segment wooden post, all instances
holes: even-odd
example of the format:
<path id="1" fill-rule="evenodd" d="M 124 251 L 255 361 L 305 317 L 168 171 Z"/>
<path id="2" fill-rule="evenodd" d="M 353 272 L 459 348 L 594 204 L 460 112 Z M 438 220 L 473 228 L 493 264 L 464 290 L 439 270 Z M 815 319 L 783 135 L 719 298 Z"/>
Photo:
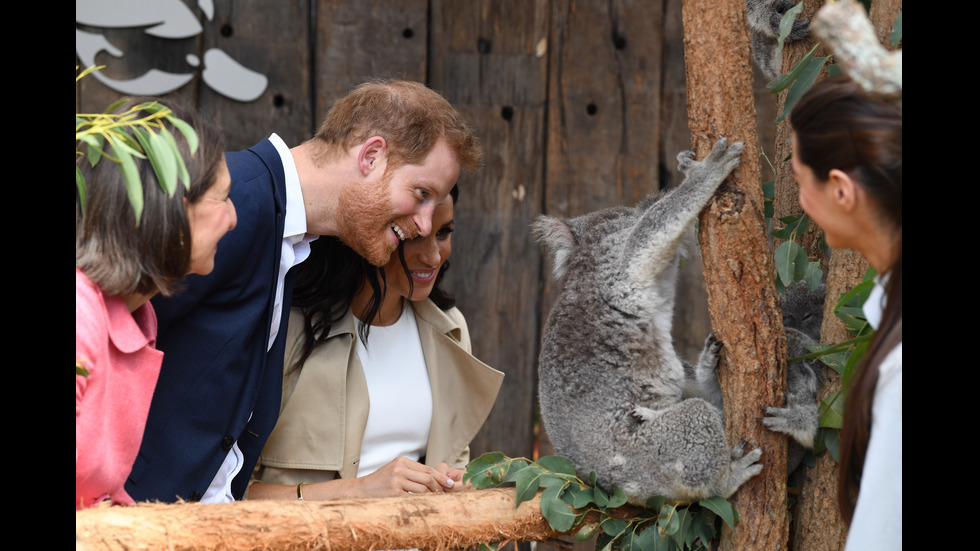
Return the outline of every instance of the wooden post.
<path id="1" fill-rule="evenodd" d="M 719 375 L 723 391 L 726 429 L 732 446 L 746 440 L 748 449 L 762 447 L 763 472 L 745 484 L 731 499 L 742 520 L 735 530 L 723 529 L 721 549 L 785 550 L 788 537 L 785 437 L 768 432 L 758 420 L 764 407 L 784 404 L 786 362 L 786 344 L 764 218 L 748 24 L 744 0 L 684 0 L 683 13 L 689 120 L 693 151 L 702 159 L 719 137 L 746 143 L 741 163 L 701 215 L 699 234 L 712 327 L 724 345 Z"/>

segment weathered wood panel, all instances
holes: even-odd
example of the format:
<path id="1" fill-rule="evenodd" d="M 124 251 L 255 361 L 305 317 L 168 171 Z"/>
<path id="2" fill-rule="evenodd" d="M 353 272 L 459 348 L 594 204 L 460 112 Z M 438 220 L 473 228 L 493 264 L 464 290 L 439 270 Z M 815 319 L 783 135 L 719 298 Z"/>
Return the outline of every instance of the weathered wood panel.
<path id="1" fill-rule="evenodd" d="M 433 1 L 429 84 L 442 92 L 476 128 L 485 152 L 485 166 L 479 175 L 462 179 L 451 269 L 446 279 L 469 323 L 475 355 L 508 375 L 489 419 L 472 445 L 474 457 L 486 451 L 502 451 L 512 456 L 530 456 L 532 451 L 539 314 L 537 308 L 540 277 L 540 254 L 529 238 L 528 224 L 541 210 L 543 190 L 546 58 L 541 49 L 547 47 L 547 0 L 459 2 Z"/>
<path id="2" fill-rule="evenodd" d="M 356 85 L 373 78 L 397 78 L 425 82 L 427 69 L 428 0 L 373 0 L 369 2 L 330 0 L 315 0 L 315 60 L 314 78 L 316 85 L 315 107 L 316 127 L 323 120 L 333 101 L 345 95 Z"/>
<path id="3" fill-rule="evenodd" d="M 204 37 L 205 49 L 212 47 L 219 48 L 255 71 L 266 75 L 269 84 L 260 97 L 253 102 L 245 103 L 224 96 L 204 85 L 197 86 L 196 106 L 214 118 L 226 133 L 229 151 L 245 149 L 276 132 L 290 148 L 310 138 L 315 125 L 311 101 L 312 90 L 309 16 L 312 0 L 294 0 L 271 2 L 263 0 L 224 0 L 215 2 L 214 23 L 205 26 Z"/>

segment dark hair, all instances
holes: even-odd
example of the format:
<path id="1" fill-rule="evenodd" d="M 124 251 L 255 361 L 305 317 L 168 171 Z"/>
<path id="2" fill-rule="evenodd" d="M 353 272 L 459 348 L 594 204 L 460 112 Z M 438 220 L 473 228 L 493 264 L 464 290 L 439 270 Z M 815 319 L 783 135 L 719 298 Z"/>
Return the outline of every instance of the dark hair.
<path id="1" fill-rule="evenodd" d="M 375 267 L 335 236 L 322 236 L 311 243 L 310 256 L 295 268 L 292 306 L 300 309 L 303 315 L 303 344 L 299 358 L 291 369 L 300 369 L 315 348 L 327 340 L 331 327 L 345 316 L 356 294 L 365 283 L 373 290 L 372 297 L 358 317 L 368 320 L 374 319 L 380 308 L 385 296 L 385 277 L 383 267 Z M 455 306 L 455 298 L 440 287 L 450 263 L 447 259 L 441 267 L 428 298 L 442 310 L 447 310 Z M 409 269 L 404 256 L 404 241 L 397 248 L 398 257 L 409 282 L 410 296 L 414 288 Z M 358 331 L 362 340 L 367 343 L 370 323 L 359 324 Z M 454 205 L 458 202 L 458 186 L 454 185 L 450 192 Z"/>
<path id="2" fill-rule="evenodd" d="M 117 296 L 135 293 L 146 294 L 157 292 L 166 295 L 173 293 L 179 282 L 188 273 L 192 245 L 184 198 L 193 205 L 215 182 L 224 155 L 224 137 L 218 128 L 208 122 L 194 109 L 168 100 L 167 106 L 175 117 L 189 124 L 198 133 L 199 143 L 197 152 L 192 155 L 183 134 L 166 120 L 161 121 L 173 137 L 190 176 L 190 189 L 178 182 L 180 192 L 170 197 L 163 191 L 149 160 L 134 158 L 142 184 L 143 208 L 138 226 L 127 192 L 121 169 L 115 162 L 103 158 L 93 168 L 83 154 L 76 156 L 76 165 L 85 179 L 86 195 L 84 211 L 76 188 L 76 267 L 108 295 Z M 134 98 L 115 109 L 114 113 L 124 113 L 133 107 L 155 100 L 151 98 Z"/>
<path id="3" fill-rule="evenodd" d="M 902 337 L 902 109 L 899 105 L 878 100 L 869 96 L 844 75 L 819 81 L 802 97 L 792 111 L 790 120 L 797 144 L 798 160 L 811 168 L 819 183 L 828 180 L 830 169 L 839 169 L 848 173 L 870 196 L 877 205 L 887 227 L 896 236 L 893 264 L 888 268 L 883 318 L 861 364 L 849 383 L 841 441 L 838 502 L 844 520 L 849 524 L 852 517 L 870 434 L 872 403 L 881 363 Z"/>
<path id="4" fill-rule="evenodd" d="M 343 152 L 375 135 L 385 138 L 388 149 L 388 170 L 406 164 L 418 164 L 422 162 L 440 138 L 445 138 L 462 170 L 471 171 L 478 169 L 482 161 L 482 151 L 473 131 L 454 107 L 438 93 L 417 82 L 401 80 L 372 80 L 357 86 L 346 96 L 335 101 L 314 138 L 314 143 L 319 143 L 318 156 Z"/>

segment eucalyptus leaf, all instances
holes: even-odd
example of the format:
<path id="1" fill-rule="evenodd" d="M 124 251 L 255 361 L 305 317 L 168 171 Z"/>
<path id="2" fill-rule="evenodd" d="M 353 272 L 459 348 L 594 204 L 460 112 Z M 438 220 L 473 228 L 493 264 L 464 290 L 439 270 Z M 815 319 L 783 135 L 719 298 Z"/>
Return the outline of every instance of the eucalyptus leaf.
<path id="1" fill-rule="evenodd" d="M 540 502 L 542 514 L 548 522 L 550 527 L 555 530 L 563 532 L 568 532 L 574 525 L 577 516 L 575 511 L 559 497 L 562 490 L 562 486 L 553 486 L 543 490 Z"/>
<path id="2" fill-rule="evenodd" d="M 539 485 L 540 472 L 529 468 L 519 471 L 515 479 L 516 501 L 516 507 L 524 502 L 532 499 L 536 496 Z"/>
<path id="3" fill-rule="evenodd" d="M 128 197 L 135 214 L 136 226 L 139 226 L 141 215 L 143 208 L 143 198 L 142 183 L 137 168 L 128 148 L 124 146 L 118 147 L 121 144 L 114 143 L 112 146 L 113 153 L 120 161 L 120 165 Z"/>
<path id="4" fill-rule="evenodd" d="M 597 484 L 594 488 L 594 501 L 597 506 L 601 508 L 606 508 L 609 500 L 607 493 L 599 486 Z"/>
<path id="5" fill-rule="evenodd" d="M 671 539 L 682 549 L 689 549 L 695 539 L 692 527 L 692 520 L 694 516 L 689 507 L 676 509 L 675 513 L 679 527 L 677 531 L 671 535 Z"/>
<path id="6" fill-rule="evenodd" d="M 806 272 L 805 270 L 804 279 L 811 290 L 817 289 L 823 281 L 823 274 L 819 262 L 811 261 L 807 263 Z"/>
<path id="7" fill-rule="evenodd" d="M 574 539 L 577 541 L 585 541 L 591 539 L 595 534 L 599 527 L 599 523 L 583 524 L 579 529 L 574 535 Z"/>
<path id="8" fill-rule="evenodd" d="M 86 187 L 83 175 L 76 164 L 76 187 L 79 198 L 80 207 L 83 214 L 85 210 L 86 198 Z"/>
<path id="9" fill-rule="evenodd" d="M 902 10 L 900 9 L 897 16 L 896 21 L 894 25 L 891 33 L 889 37 L 889 44 L 892 48 L 896 48 L 900 44 L 902 40 Z"/>
<path id="10" fill-rule="evenodd" d="M 509 460 L 508 467 L 505 475 L 502 479 L 502 482 L 511 482 L 515 481 L 519 473 L 530 467 L 529 463 L 523 458 L 517 458 Z M 535 470 L 540 471 L 537 467 L 533 467 Z"/>
<path id="11" fill-rule="evenodd" d="M 177 170 L 174 155 L 179 156 L 176 151 L 170 149 L 165 140 L 157 134 L 142 128 L 135 128 L 134 133 L 148 159 L 160 185 L 168 197 L 173 197 L 176 190 L 177 180 Z"/>
<path id="12" fill-rule="evenodd" d="M 173 126 L 182 132 L 188 144 L 189 150 L 194 155 L 197 151 L 199 143 L 199 139 L 196 131 L 186 122 L 174 116 L 168 116 L 167 119 Z"/>
<path id="13" fill-rule="evenodd" d="M 604 532 L 612 537 L 616 537 L 622 534 L 629 525 L 628 522 L 621 519 L 609 517 L 602 522 L 602 527 Z"/>
<path id="14" fill-rule="evenodd" d="M 779 35 L 777 41 L 777 47 L 775 53 L 775 57 L 781 59 L 784 43 L 789 34 L 792 30 L 793 24 L 796 18 L 803 8 L 803 2 L 800 2 L 785 12 L 780 20 L 779 29 Z"/>
<path id="15" fill-rule="evenodd" d="M 827 61 L 830 57 L 812 58 L 804 67 L 790 87 L 789 91 L 787 94 L 783 113 L 778 116 L 775 122 L 781 122 L 788 116 L 792 109 L 805 92 L 809 89 L 816 80 Z"/>
<path id="16" fill-rule="evenodd" d="M 716 533 L 715 526 L 715 519 L 717 518 L 714 513 L 709 510 L 697 515 L 692 519 L 692 533 L 694 538 L 706 544 L 715 538 Z"/>
<path id="17" fill-rule="evenodd" d="M 650 509 L 659 510 L 663 507 L 666 502 L 666 498 L 663 496 L 653 496 L 648 498 L 646 502 L 646 507 Z"/>
<path id="18" fill-rule="evenodd" d="M 725 498 L 718 496 L 713 497 L 700 500 L 699 504 L 703 507 L 713 512 L 723 519 L 730 528 L 734 529 L 736 523 L 737 511 Z"/>
<path id="19" fill-rule="evenodd" d="M 777 247 L 774 256 L 774 260 L 776 265 L 777 273 L 784 286 L 788 287 L 795 282 L 795 277 L 797 269 L 796 265 L 798 261 L 800 253 L 805 257 L 805 253 L 800 246 L 793 241 L 785 241 Z"/>
<path id="20" fill-rule="evenodd" d="M 552 455 L 553 456 L 548 456 L 542 457 L 536 461 L 537 465 L 553 473 L 560 474 L 564 474 L 575 478 L 576 474 L 574 465 L 570 460 L 564 457 Z"/>
<path id="21" fill-rule="evenodd" d="M 806 69 L 809 63 L 812 59 L 820 43 L 818 43 L 798 62 L 794 66 L 789 73 L 781 75 L 766 85 L 766 88 L 770 89 L 770 93 L 776 94 L 781 92 L 793 84 Z"/>
<path id="22" fill-rule="evenodd" d="M 166 127 L 162 127 L 160 133 L 160 134 L 174 153 L 177 166 L 177 172 L 178 180 L 184 184 L 185 190 L 189 190 L 191 185 L 190 176 L 185 163 L 183 157 L 177 153 L 179 149 L 173 136 Z"/>
<path id="23" fill-rule="evenodd" d="M 623 506 L 627 502 L 627 497 L 625 493 L 622 489 L 615 485 L 613 485 L 613 491 L 612 495 L 608 498 L 607 502 L 606 507 L 611 508 L 615 508 Z"/>
<path id="24" fill-rule="evenodd" d="M 844 394 L 838 391 L 830 395 L 820 404 L 819 411 L 819 426 L 838 429 L 842 428 L 843 422 L 844 398 Z"/>
<path id="25" fill-rule="evenodd" d="M 674 505 L 667 504 L 661 508 L 657 523 L 662 534 L 671 535 L 675 534 L 680 529 L 680 521 L 676 514 L 676 509 Z"/>
<path id="26" fill-rule="evenodd" d="M 826 430 L 824 436 L 824 446 L 831 455 L 835 462 L 839 463 L 840 445 L 840 434 L 839 430 Z"/>
<path id="27" fill-rule="evenodd" d="M 594 489 L 591 487 L 578 485 L 573 483 L 569 485 L 566 491 L 567 495 L 570 495 L 572 500 L 571 504 L 574 508 L 579 509 L 583 508 L 594 502 Z"/>

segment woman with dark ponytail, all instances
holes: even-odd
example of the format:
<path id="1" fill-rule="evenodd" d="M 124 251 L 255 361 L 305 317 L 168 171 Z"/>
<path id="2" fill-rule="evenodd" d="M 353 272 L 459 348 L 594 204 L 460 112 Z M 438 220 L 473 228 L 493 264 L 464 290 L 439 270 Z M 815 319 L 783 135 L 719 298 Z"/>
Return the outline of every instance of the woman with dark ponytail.
<path id="1" fill-rule="evenodd" d="M 855 83 L 842 76 L 818 81 L 800 100 L 791 113 L 793 136 L 793 173 L 799 184 L 799 200 L 804 210 L 825 232 L 827 242 L 833 248 L 852 248 L 862 253 L 878 273 L 874 289 L 864 305 L 867 320 L 877 330 L 863 361 L 850 381 L 842 430 L 838 498 L 842 516 L 849 526 L 846 549 L 901 549 L 902 541 L 902 107 L 868 97 Z"/>

